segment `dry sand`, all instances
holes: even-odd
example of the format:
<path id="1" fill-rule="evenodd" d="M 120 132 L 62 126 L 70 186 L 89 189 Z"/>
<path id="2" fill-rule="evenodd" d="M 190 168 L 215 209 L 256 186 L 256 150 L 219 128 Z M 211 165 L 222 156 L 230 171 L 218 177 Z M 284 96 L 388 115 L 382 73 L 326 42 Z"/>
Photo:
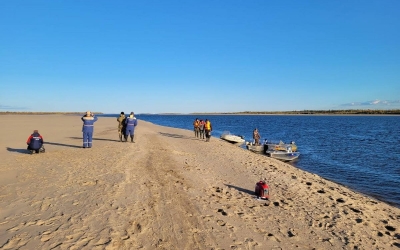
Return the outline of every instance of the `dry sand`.
<path id="1" fill-rule="evenodd" d="M 388 205 L 352 191 L 347 188 L 279 161 L 241 149 L 215 138 L 208 142 L 194 138 L 193 131 L 159 126 L 140 120 L 136 131 L 136 143 L 118 143 L 116 118 L 101 118 L 96 122 L 92 149 L 82 149 L 81 129 L 82 123 L 79 116 L 56 115 L 1 115 L 0 154 L 0 249 L 400 249 L 400 209 Z M 38 129 L 45 139 L 46 154 L 30 155 L 26 153 L 25 141 L 34 129 Z M 265 177 L 272 189 L 270 202 L 256 200 L 253 195 L 255 183 Z"/>

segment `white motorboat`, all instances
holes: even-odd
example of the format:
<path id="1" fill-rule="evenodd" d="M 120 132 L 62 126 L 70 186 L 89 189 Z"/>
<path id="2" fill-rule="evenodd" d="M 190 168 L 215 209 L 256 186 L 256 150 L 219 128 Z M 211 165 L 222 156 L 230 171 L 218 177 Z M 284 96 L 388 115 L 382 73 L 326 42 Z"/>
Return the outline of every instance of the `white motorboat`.
<path id="1" fill-rule="evenodd" d="M 273 158 L 284 161 L 291 161 L 297 159 L 300 155 L 300 153 L 299 152 L 295 152 L 293 151 L 291 146 L 286 146 L 286 149 L 284 150 L 273 150 L 275 149 L 269 150 L 267 149 L 265 152 L 266 155 L 272 158 Z"/>
<path id="2" fill-rule="evenodd" d="M 244 136 L 236 135 L 234 135 L 227 131 L 226 131 L 222 133 L 220 137 L 221 139 L 231 143 L 239 146 L 245 143 L 245 141 Z"/>

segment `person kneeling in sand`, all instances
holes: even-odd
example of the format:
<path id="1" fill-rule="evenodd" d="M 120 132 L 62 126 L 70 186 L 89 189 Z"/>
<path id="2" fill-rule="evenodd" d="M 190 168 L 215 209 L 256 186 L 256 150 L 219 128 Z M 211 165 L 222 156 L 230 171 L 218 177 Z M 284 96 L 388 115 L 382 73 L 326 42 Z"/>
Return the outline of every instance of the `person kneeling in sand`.
<path id="1" fill-rule="evenodd" d="M 26 142 L 28 146 L 27 148 L 30 152 L 32 155 L 34 151 L 37 153 L 44 153 L 45 151 L 43 144 L 44 144 L 43 137 L 39 134 L 38 130 L 34 130 L 33 132 L 28 138 L 27 142 Z"/>

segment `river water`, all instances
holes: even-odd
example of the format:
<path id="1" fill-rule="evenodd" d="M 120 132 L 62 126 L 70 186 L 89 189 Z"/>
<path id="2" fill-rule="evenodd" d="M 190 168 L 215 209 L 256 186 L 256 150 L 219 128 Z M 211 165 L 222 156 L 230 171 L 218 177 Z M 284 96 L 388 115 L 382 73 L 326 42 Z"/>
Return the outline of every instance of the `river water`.
<path id="1" fill-rule="evenodd" d="M 285 142 L 295 141 L 301 156 L 290 164 L 300 169 L 317 174 L 322 177 L 341 184 L 361 193 L 368 195 L 400 208 L 400 116 L 314 115 L 173 115 L 142 115 L 138 114 L 137 118 L 160 125 L 192 130 L 192 124 L 195 118 L 211 120 L 213 128 L 212 136 L 218 138 L 226 130 L 233 134 L 245 136 L 246 141 L 252 141 L 252 132 L 254 128 L 258 128 L 262 140 L 277 141 L 281 140 Z M 103 116 L 119 116 L 117 115 L 99 115 Z"/>

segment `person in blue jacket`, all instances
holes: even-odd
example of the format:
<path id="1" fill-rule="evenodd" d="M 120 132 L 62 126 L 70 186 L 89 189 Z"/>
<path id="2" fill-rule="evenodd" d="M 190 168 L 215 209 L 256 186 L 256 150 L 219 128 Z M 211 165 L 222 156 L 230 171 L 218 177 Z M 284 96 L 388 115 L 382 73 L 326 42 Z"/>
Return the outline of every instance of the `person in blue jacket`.
<path id="1" fill-rule="evenodd" d="M 135 128 L 137 125 L 137 120 L 135 116 L 134 118 L 134 112 L 131 112 L 129 117 L 127 117 L 125 122 L 126 124 L 125 143 L 127 140 L 129 135 L 131 139 L 131 143 L 134 143 L 134 132 Z"/>
<path id="2" fill-rule="evenodd" d="M 38 130 L 34 130 L 32 134 L 28 137 L 27 142 L 26 142 L 28 146 L 27 148 L 30 152 L 30 154 L 33 154 L 33 152 L 39 153 L 44 151 L 43 142 L 44 144 L 43 137 L 39 134 Z"/>
<path id="3" fill-rule="evenodd" d="M 94 126 L 94 122 L 95 122 L 99 119 L 93 115 L 90 111 L 85 112 L 87 113 L 80 119 L 83 121 L 82 133 L 83 131 L 83 148 L 91 148 L 92 146 L 92 141 Z"/>

